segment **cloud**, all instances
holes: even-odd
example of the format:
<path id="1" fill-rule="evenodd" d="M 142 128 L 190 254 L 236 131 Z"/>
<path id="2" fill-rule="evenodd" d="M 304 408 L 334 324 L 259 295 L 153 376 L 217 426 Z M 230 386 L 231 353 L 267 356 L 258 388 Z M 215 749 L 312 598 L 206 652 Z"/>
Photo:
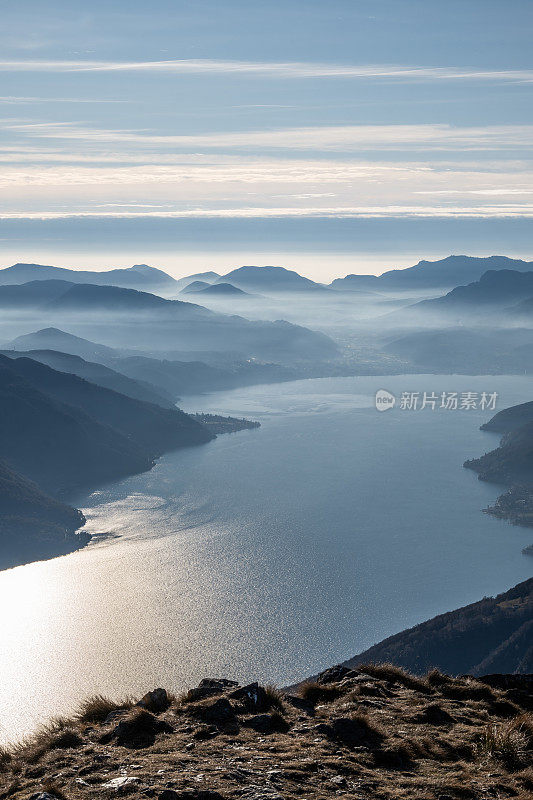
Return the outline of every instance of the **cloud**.
<path id="1" fill-rule="evenodd" d="M 71 103 L 92 104 L 109 103 L 113 104 L 118 103 L 130 103 L 130 100 L 116 99 L 82 98 L 48 97 L 24 96 L 0 96 L 0 104 L 23 104 L 46 103 Z"/>
<path id="2" fill-rule="evenodd" d="M 104 214 L 100 211 L 77 211 L 66 210 L 21 212 L 0 212 L 0 220 L 50 220 L 80 218 L 112 218 L 116 219 L 143 218 L 177 219 L 200 218 L 250 219 L 255 218 L 328 218 L 349 219 L 410 218 L 476 218 L 483 219 L 506 218 L 533 218 L 533 205 L 506 204 L 498 206 L 465 207 L 385 206 L 364 207 L 292 208 L 272 208 L 256 207 L 217 209 L 196 208 L 187 210 L 140 212 L 117 211 Z"/>
<path id="3" fill-rule="evenodd" d="M 459 80 L 493 82 L 533 82 L 533 69 L 509 70 L 478 70 L 456 67 L 428 67 L 393 65 L 359 65 L 305 62 L 263 62 L 208 59 L 185 59 L 179 60 L 139 61 L 53 60 L 0 60 L 0 71 L 17 72 L 47 71 L 52 72 L 161 72 L 185 75 L 238 75 L 266 77 L 284 79 L 327 78 L 372 79 L 410 81 L 454 81 Z"/>
<path id="4" fill-rule="evenodd" d="M 259 149 L 335 151 L 384 150 L 490 150 L 517 148 L 530 149 L 533 136 L 533 125 L 454 126 L 447 124 L 407 124 L 311 126 L 263 130 L 250 130 L 201 134 L 158 134 L 141 130 L 116 130 L 86 127 L 71 122 L 51 123 L 15 121 L 5 123 L 4 128 L 32 138 L 76 141 L 95 144 L 127 144 L 135 146 L 161 147 L 203 150 L 239 149 L 244 150 Z"/>

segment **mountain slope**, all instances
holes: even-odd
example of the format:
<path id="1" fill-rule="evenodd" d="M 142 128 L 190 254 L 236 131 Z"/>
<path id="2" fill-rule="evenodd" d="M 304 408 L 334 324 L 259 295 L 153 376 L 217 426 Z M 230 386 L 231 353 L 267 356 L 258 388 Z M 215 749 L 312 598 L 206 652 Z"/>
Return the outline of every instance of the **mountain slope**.
<path id="1" fill-rule="evenodd" d="M 74 283 L 88 283 L 104 285 L 111 285 L 148 291 L 174 291 L 179 288 L 177 282 L 165 272 L 147 265 L 138 265 L 125 269 L 116 269 L 105 271 L 78 270 L 44 265 L 19 263 L 10 267 L 0 270 L 0 285 L 19 284 L 37 280 L 61 279 Z"/>
<path id="2" fill-rule="evenodd" d="M 499 446 L 495 449 L 478 458 L 471 459 L 465 462 L 464 466 L 477 472 L 481 480 L 508 485 L 525 482 L 533 484 L 533 421 L 510 430 L 503 438 Z"/>
<path id="3" fill-rule="evenodd" d="M 46 365 L 57 371 L 75 375 L 97 385 L 111 390 L 135 399 L 161 406 L 165 408 L 175 408 L 175 399 L 169 394 L 165 393 L 146 382 L 132 379 L 102 364 L 86 361 L 78 356 L 51 350 L 37 350 L 19 351 L 5 350 L 0 352 L 10 358 L 17 358 L 26 357 Z"/>
<path id="4" fill-rule="evenodd" d="M 71 334 L 56 328 L 50 327 L 27 334 L 21 335 L 4 345 L 4 348 L 23 351 L 33 350 L 44 351 L 57 351 L 78 356 L 88 361 L 112 358 L 116 355 L 116 351 L 111 348 Z"/>
<path id="5" fill-rule="evenodd" d="M 518 301 L 533 294 L 533 272 L 521 272 L 510 270 L 500 270 L 485 272 L 478 281 L 457 287 L 443 297 L 424 301 L 413 307 L 428 310 L 468 309 L 485 311 L 489 308 L 505 308 L 515 301 Z"/>
<path id="6" fill-rule="evenodd" d="M 79 487 L 98 485 L 120 477 L 149 469 L 155 457 L 172 448 L 209 441 L 212 437 L 205 429 L 183 412 L 163 408 L 136 400 L 92 384 L 73 375 L 58 372 L 28 358 L 12 359 L 0 356 L 0 455 L 10 467 L 28 477 L 48 492 L 58 495 Z"/>
<path id="7" fill-rule="evenodd" d="M 0 461 L 0 570 L 24 563 L 60 555 L 76 549 L 87 542 L 89 538 L 87 534 L 75 532 L 84 524 L 84 518 L 81 512 L 56 500 L 42 492 L 37 485 L 10 469 L 4 462 Z"/>
<path id="8" fill-rule="evenodd" d="M 345 666 L 352 668 L 362 664 L 390 662 L 421 676 L 434 667 L 453 675 L 466 674 L 480 675 L 489 672 L 533 672 L 533 578 L 494 598 L 488 598 L 442 615 L 388 638 L 345 662 Z"/>

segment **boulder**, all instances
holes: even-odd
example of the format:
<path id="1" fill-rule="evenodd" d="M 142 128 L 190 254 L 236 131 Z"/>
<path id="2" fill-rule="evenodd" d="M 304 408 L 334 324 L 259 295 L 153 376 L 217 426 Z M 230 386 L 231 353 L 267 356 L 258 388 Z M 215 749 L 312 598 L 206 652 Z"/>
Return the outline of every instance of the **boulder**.
<path id="1" fill-rule="evenodd" d="M 170 702 L 166 690 L 162 688 L 158 688 L 145 694 L 141 700 L 136 704 L 139 706 L 145 708 L 152 713 L 157 714 L 167 710 L 170 704 Z"/>
<path id="2" fill-rule="evenodd" d="M 241 706 L 247 711 L 252 712 L 258 712 L 267 711 L 270 706 L 269 698 L 264 688 L 255 682 L 246 686 L 238 688 L 229 694 L 230 698 L 238 701 Z"/>

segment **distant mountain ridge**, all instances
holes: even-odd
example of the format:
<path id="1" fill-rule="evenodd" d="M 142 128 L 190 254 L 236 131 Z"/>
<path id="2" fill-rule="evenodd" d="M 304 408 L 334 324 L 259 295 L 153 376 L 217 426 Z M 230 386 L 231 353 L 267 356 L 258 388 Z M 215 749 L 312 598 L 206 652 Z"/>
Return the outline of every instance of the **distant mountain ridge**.
<path id="1" fill-rule="evenodd" d="M 145 349 L 149 340 L 154 342 L 152 350 L 167 349 L 173 340 L 187 342 L 189 351 L 229 351 L 239 357 L 286 361 L 333 358 L 338 355 L 337 345 L 325 334 L 281 320 L 272 321 L 250 320 L 240 316 L 212 311 L 201 305 L 180 300 L 170 300 L 151 293 L 111 286 L 102 286 L 91 284 L 75 284 L 63 281 L 52 280 L 48 281 L 34 281 L 20 285 L 0 286 L 0 308 L 31 311 L 39 322 L 53 320 L 56 324 L 64 319 L 69 328 L 90 325 L 90 331 L 105 332 L 106 338 L 121 336 L 117 346 Z M 139 325 L 140 313 L 145 324 Z M 120 325 L 116 324 L 120 314 Z"/>
<path id="2" fill-rule="evenodd" d="M 295 271 L 276 266 L 244 266 L 233 270 L 217 279 L 216 283 L 228 283 L 238 288 L 248 292 L 286 292 L 328 291 L 327 287 L 302 276 Z"/>
<path id="3" fill-rule="evenodd" d="M 526 261 L 502 256 L 476 257 L 461 255 L 453 255 L 433 262 L 424 260 L 409 268 L 390 270 L 379 276 L 351 274 L 343 278 L 336 279 L 330 284 L 333 289 L 347 291 L 351 290 L 368 289 L 377 291 L 398 290 L 412 291 L 417 290 L 436 290 L 457 287 L 479 280 L 483 274 L 490 270 L 513 270 L 530 273 L 533 269 L 533 261 Z"/>
<path id="4" fill-rule="evenodd" d="M 62 279 L 74 283 L 89 283 L 101 285 L 110 285 L 148 291 L 173 291 L 179 288 L 176 280 L 161 270 L 145 265 L 135 265 L 129 268 L 121 269 L 113 269 L 105 271 L 81 270 L 29 263 L 18 263 L 12 266 L 0 270 L 0 285 L 17 284 L 25 283 L 36 280 Z"/>

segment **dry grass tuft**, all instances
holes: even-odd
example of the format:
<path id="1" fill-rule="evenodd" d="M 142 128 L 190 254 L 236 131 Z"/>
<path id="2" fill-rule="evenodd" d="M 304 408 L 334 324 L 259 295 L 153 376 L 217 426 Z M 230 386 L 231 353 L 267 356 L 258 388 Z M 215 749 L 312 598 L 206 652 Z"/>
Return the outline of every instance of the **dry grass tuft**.
<path id="1" fill-rule="evenodd" d="M 88 698 L 81 704 L 76 717 L 80 722 L 95 723 L 103 723 L 110 713 L 131 708 L 133 704 L 133 700 L 129 699 L 120 703 L 115 702 L 102 695 L 95 695 Z"/>
<path id="2" fill-rule="evenodd" d="M 358 671 L 369 675 L 375 678 L 394 683 L 400 684 L 406 688 L 426 694 L 432 693 L 432 689 L 428 684 L 426 680 L 414 676 L 406 671 L 395 665 L 394 664 L 366 664 L 358 667 Z"/>
<path id="3" fill-rule="evenodd" d="M 479 747 L 481 753 L 501 762 L 509 769 L 518 769 L 529 765 L 533 756 L 533 714 L 524 714 L 502 724 L 488 723 Z"/>
<path id="4" fill-rule="evenodd" d="M 278 690 L 276 686 L 268 684 L 264 687 L 267 699 L 268 709 L 275 709 L 283 714 L 285 710 L 285 706 L 282 693 Z"/>
<path id="5" fill-rule="evenodd" d="M 324 684 L 320 684 L 315 681 L 309 681 L 300 686 L 299 694 L 302 699 L 314 706 L 319 703 L 331 703 L 343 694 L 336 685 Z"/>
<path id="6" fill-rule="evenodd" d="M 12 754 L 8 748 L 0 746 L 0 770 L 2 770 L 9 766 L 12 760 Z"/>
<path id="7" fill-rule="evenodd" d="M 66 796 L 63 790 L 56 782 L 51 779 L 45 779 L 42 784 L 42 790 L 46 793 L 59 800 L 66 800 Z"/>

